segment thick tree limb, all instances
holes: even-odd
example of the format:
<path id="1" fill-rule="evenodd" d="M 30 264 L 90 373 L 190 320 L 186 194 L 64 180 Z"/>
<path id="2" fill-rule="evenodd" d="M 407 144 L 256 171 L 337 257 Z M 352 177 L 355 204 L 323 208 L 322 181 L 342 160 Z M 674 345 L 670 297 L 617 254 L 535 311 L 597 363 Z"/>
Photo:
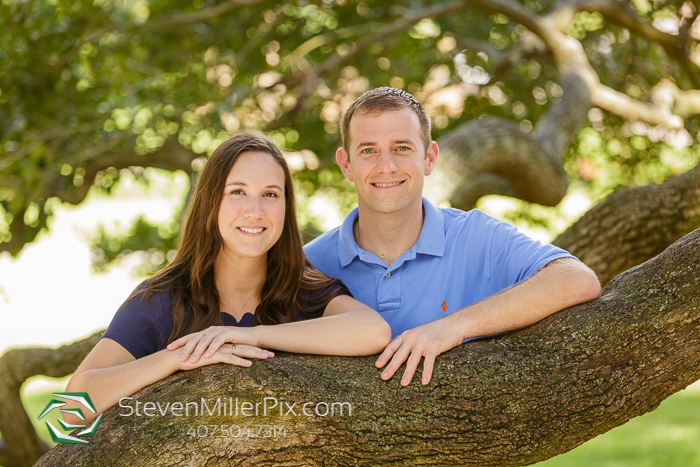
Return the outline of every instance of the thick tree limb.
<path id="1" fill-rule="evenodd" d="M 700 227 L 700 164 L 693 169 L 681 175 L 672 178 L 660 185 L 652 185 L 623 189 L 611 195 L 591 209 L 565 232 L 554 240 L 553 244 L 570 251 L 595 271 L 601 283 L 605 284 L 618 274 L 655 256 L 679 238 Z"/>
<path id="2" fill-rule="evenodd" d="M 289 405 L 296 403 L 296 416 L 272 411 L 266 416 L 227 415 L 181 416 L 119 416 L 129 412 L 119 406 L 108 411 L 95 437 L 88 446 L 59 445 L 41 459 L 36 466 L 71 465 L 245 465 L 460 465 L 513 466 L 529 464 L 555 456 L 655 408 L 664 399 L 700 378 L 700 229 L 684 237 L 654 259 L 617 277 L 605 288 L 600 299 L 564 310 L 529 328 L 503 336 L 462 345 L 437 358 L 434 381 L 427 387 L 415 384 L 403 389 L 396 380 L 382 382 L 371 358 L 348 358 L 284 355 L 265 361 L 256 361 L 250 369 L 219 365 L 173 375 L 133 396 L 143 409 L 144 402 L 207 402 L 211 407 L 217 398 L 262 404 L 265 396 Z M 286 426 L 286 437 L 191 437 L 186 434 L 191 427 L 222 424 L 245 426 L 265 425 Z M 313 411 L 319 402 L 351 402 L 353 416 L 306 416 L 301 413 L 302 404 L 310 402 Z"/>
<path id="3" fill-rule="evenodd" d="M 440 152 L 438 163 L 432 175 L 426 179 L 426 195 L 434 201 L 449 200 L 452 206 L 467 210 L 472 209 L 479 197 L 490 194 L 499 194 L 549 206 L 557 206 L 568 190 L 568 180 L 562 166 L 561 159 L 579 125 L 585 121 L 590 104 L 587 85 L 578 75 L 570 74 L 562 80 L 564 92 L 562 99 L 550 107 L 540 120 L 533 133 L 524 133 L 516 123 L 507 120 L 491 118 L 470 121 L 456 128 L 438 141 Z"/>
<path id="4" fill-rule="evenodd" d="M 40 440 L 21 402 L 20 391 L 22 384 L 29 378 L 36 375 L 43 375 L 53 377 L 65 377 L 73 372 L 99 340 L 103 331 L 99 331 L 86 339 L 56 349 L 34 348 L 10 350 L 0 358 L 0 429 L 2 436 L 0 443 L 0 463 L 6 467 L 17 466 L 30 466 L 48 450 L 48 446 Z"/>

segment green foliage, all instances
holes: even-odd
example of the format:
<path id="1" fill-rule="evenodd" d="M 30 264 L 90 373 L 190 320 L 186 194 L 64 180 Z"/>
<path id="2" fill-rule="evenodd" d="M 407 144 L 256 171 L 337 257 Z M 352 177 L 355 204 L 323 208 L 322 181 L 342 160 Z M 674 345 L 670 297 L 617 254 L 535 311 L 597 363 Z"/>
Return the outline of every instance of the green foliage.
<path id="1" fill-rule="evenodd" d="M 143 250 L 145 246 L 151 246 L 145 252 L 142 264 L 135 272 L 141 276 L 149 276 L 161 269 L 174 259 L 177 251 L 179 227 L 179 223 L 174 220 L 165 224 L 155 224 L 148 221 L 143 216 L 139 216 L 134 222 L 128 231 L 116 234 L 110 233 L 101 225 L 90 242 L 93 254 L 93 267 L 96 272 L 103 272 L 116 260 L 136 251 Z"/>
<path id="2" fill-rule="evenodd" d="M 15 253 L 50 225 L 53 199 L 80 204 L 92 186 L 108 194 L 126 168 L 143 177 L 133 166 L 198 171 L 207 155 L 231 133 L 242 130 L 266 131 L 275 142 L 292 152 L 311 150 L 320 163 L 297 173 L 300 203 L 309 203 L 317 190 L 332 198 L 341 213 L 349 211 L 355 199 L 332 161 L 340 141 L 339 112 L 361 93 L 375 86 L 390 85 L 408 90 L 427 104 L 437 139 L 462 123 L 488 115 L 518 121 L 527 132 L 562 93 L 554 63 L 526 28 L 502 14 L 490 14 L 474 7 L 426 18 L 385 34 L 378 34 L 405 18 L 446 3 L 435 0 L 414 2 L 361 0 L 261 2 L 242 8 L 211 0 L 133 0 L 54 0 L 43 2 L 2 0 L 0 44 L 0 250 Z M 662 181 L 696 158 L 697 149 L 674 149 L 658 139 L 641 144 L 620 119 L 606 115 L 580 134 L 567 157 L 567 171 L 597 198 L 623 185 Z M 673 76 L 681 88 L 691 87 L 687 71 L 668 57 L 661 47 L 594 13 L 579 13 L 569 33 L 580 40 L 603 83 L 644 101 L 660 78 Z M 105 251 L 97 266 L 128 249 L 167 251 L 175 237 L 156 238 L 155 227 L 136 226 L 134 232 L 143 243 Z M 639 0 L 631 3 L 647 21 L 675 14 L 682 3 Z M 321 220 L 301 209 L 301 220 L 310 238 L 322 228 Z M 520 3 L 533 14 L 547 14 L 554 0 L 529 0 Z M 430 103 L 437 91 L 447 88 L 459 91 L 461 98 Z M 186 148 L 185 156 L 160 152 L 169 141 Z M 699 131 L 698 121 L 690 118 L 685 125 L 693 135 Z"/>

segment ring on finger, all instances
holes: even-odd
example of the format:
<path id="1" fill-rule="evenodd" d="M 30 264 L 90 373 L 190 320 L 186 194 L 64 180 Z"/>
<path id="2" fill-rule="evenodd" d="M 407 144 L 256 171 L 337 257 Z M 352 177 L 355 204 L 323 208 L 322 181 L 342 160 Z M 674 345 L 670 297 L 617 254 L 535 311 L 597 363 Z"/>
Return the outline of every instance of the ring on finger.
<path id="1" fill-rule="evenodd" d="M 211 337 L 213 340 L 215 336 L 210 332 L 208 331 L 204 331 L 204 335 L 207 335 L 211 336 Z"/>
<path id="2" fill-rule="evenodd" d="M 236 345 L 234 344 L 233 343 L 231 351 L 232 355 L 236 356 L 235 355 L 235 353 Z"/>

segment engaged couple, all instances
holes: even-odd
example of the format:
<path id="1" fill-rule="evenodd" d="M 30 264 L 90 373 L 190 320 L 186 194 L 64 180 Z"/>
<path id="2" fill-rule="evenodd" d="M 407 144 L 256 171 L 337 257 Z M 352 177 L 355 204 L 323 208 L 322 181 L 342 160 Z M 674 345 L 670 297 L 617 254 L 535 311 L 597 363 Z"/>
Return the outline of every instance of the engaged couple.
<path id="1" fill-rule="evenodd" d="M 324 234 L 302 248 L 290 171 L 279 149 L 265 137 L 242 133 L 227 140 L 212 154 L 202 172 L 190 205 L 177 256 L 167 267 L 142 283 L 119 309 L 103 337 L 74 374 L 65 391 L 89 393 L 98 411 L 93 418 L 129 395 L 175 372 L 215 363 L 250 366 L 253 359 L 274 358 L 274 351 L 351 356 L 380 354 L 375 364 L 386 381 L 405 363 L 400 385 L 409 385 L 420 362 L 424 358 L 421 384 L 429 384 L 436 356 L 468 340 L 525 327 L 567 307 L 596 298 L 601 290 L 595 274 L 569 253 L 551 245 L 543 245 L 479 211 L 438 208 L 422 197 L 424 180 L 439 162 L 439 147 L 431 140 L 430 121 L 425 111 L 410 93 L 384 86 L 363 94 L 344 112 L 341 123 L 342 145 L 335 155 L 338 165 L 357 190 L 358 204 L 339 227 Z"/>

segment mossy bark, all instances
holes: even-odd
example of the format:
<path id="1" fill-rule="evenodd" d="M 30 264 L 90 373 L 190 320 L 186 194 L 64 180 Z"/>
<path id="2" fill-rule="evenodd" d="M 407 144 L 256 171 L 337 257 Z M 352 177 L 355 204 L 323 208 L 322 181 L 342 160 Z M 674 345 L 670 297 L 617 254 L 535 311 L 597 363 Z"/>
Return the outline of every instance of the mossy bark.
<path id="1" fill-rule="evenodd" d="M 656 408 L 662 400 L 700 378 L 700 230 L 695 230 L 651 260 L 616 277 L 607 286 L 599 299 L 564 310 L 524 330 L 462 345 L 438 357 L 433 380 L 427 387 L 414 383 L 404 389 L 396 380 L 382 381 L 373 365 L 374 358 L 343 358 L 280 354 L 272 360 L 257 361 L 249 369 L 220 365 L 178 373 L 135 394 L 131 404 L 208 401 L 211 407 L 218 397 L 261 404 L 266 396 L 290 405 L 296 403 L 297 416 L 274 414 L 245 417 L 241 415 L 166 416 L 121 416 L 129 411 L 118 406 L 109 410 L 90 445 L 58 445 L 38 461 L 37 466 L 218 465 L 477 465 L 508 466 L 527 465 L 563 453 L 598 435 Z M 201 425 L 286 426 L 286 436 L 197 437 L 186 434 Z M 352 416 L 301 415 L 300 405 L 309 402 L 314 409 L 318 403 L 351 402 Z"/>

